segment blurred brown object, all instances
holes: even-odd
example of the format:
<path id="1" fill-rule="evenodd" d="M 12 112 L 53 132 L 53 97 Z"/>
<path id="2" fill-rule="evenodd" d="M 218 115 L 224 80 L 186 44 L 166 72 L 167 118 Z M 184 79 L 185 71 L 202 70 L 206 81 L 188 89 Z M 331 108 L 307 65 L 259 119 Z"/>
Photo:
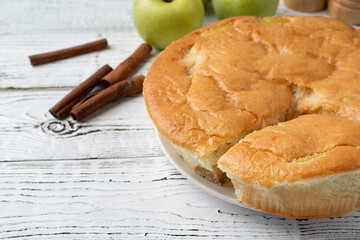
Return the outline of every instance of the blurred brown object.
<path id="1" fill-rule="evenodd" d="M 287 7 L 296 11 L 307 12 L 315 12 L 323 10 L 325 8 L 327 0 L 284 0 L 284 3 Z"/>
<path id="2" fill-rule="evenodd" d="M 348 24 L 360 25 L 360 0 L 329 0 L 328 13 L 332 18 L 342 21 Z"/>

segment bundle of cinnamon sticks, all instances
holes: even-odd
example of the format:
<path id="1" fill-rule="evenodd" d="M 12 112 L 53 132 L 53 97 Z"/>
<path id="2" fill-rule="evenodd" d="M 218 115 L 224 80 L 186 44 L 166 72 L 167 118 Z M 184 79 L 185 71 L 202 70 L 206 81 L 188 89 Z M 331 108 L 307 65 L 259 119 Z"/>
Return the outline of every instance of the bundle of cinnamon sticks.
<path id="1" fill-rule="evenodd" d="M 105 65 L 74 89 L 49 110 L 52 115 L 58 119 L 63 119 L 70 115 L 75 120 L 80 121 L 90 114 L 106 104 L 116 99 L 142 92 L 142 87 L 145 76 L 140 75 L 128 78 L 139 66 L 151 52 L 152 48 L 149 44 L 144 43 L 139 46 L 134 53 L 121 63 L 113 70 L 109 65 Z M 41 64 L 97 50 L 108 46 L 106 39 L 70 48 L 48 53 L 30 56 L 31 64 L 36 65 Z M 98 91 L 93 92 L 96 86 L 100 86 Z"/>

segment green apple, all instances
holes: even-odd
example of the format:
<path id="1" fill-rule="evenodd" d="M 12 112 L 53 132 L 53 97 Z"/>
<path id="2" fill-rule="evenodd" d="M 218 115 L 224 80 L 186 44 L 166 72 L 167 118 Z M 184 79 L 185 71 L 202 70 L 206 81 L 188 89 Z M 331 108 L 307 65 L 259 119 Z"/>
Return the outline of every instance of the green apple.
<path id="1" fill-rule="evenodd" d="M 150 44 L 159 49 L 163 49 L 173 41 L 202 26 L 204 18 L 204 6 L 201 0 L 135 0 L 133 6 L 133 16 L 134 24 L 138 32 L 143 39 Z"/>
<path id="2" fill-rule="evenodd" d="M 271 16 L 275 14 L 279 1 L 280 0 L 213 0 L 213 6 L 215 13 L 219 19 L 222 19 L 235 16 L 247 15 L 250 16 L 258 16 L 260 17 Z"/>

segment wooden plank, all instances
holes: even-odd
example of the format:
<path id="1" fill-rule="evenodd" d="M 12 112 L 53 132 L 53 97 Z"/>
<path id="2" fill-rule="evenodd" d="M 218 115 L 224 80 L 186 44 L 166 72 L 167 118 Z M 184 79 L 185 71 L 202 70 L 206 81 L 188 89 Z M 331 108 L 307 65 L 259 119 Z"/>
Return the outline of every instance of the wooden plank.
<path id="1" fill-rule="evenodd" d="M 102 34 L 92 33 L 84 33 L 62 32 L 60 39 L 58 33 L 51 32 L 46 34 L 41 33 L 23 34 L 20 40 L 12 40 L 17 37 L 13 35 L 0 36 L 0 57 L 0 75 L 0 88 L 19 88 L 72 87 L 76 86 L 91 75 L 104 64 L 108 64 L 114 68 L 134 51 L 142 42 L 142 41 L 135 32 L 127 34 L 121 33 Z M 99 39 L 104 37 L 108 38 L 110 48 L 95 52 L 38 66 L 31 66 L 28 56 L 34 54 L 60 49 Z M 133 74 L 146 74 L 151 62 L 157 51 L 155 49 L 153 54 L 141 65 L 139 71 Z M 21 45 L 24 49 L 18 49 Z"/>
<path id="2" fill-rule="evenodd" d="M 121 99 L 106 106 L 82 122 L 76 122 L 70 119 L 61 121 L 57 120 L 48 112 L 49 108 L 68 92 L 64 90 L 52 91 L 43 90 L 21 91 L 0 91 L 0 161 L 14 161 L 56 159 L 60 160 L 71 159 L 122 158 L 145 156 L 164 156 L 157 142 L 152 124 L 149 118 L 141 95 Z"/>
<path id="3" fill-rule="evenodd" d="M 59 31 L 77 31 L 98 32 L 111 30 L 115 30 L 125 32 L 133 31 L 132 20 L 132 5 L 133 1 L 129 0 L 105 0 L 101 1 L 93 0 L 82 0 L 78 1 L 64 0 L 35 0 L 30 2 L 26 0 L 10 0 L 1 2 L 0 16 L 2 16 L 2 32 L 10 33 L 20 35 L 24 33 L 44 33 L 45 31 L 63 33 Z"/>
<path id="4" fill-rule="evenodd" d="M 32 90 L 18 90 L 14 91 L 10 90 L 0 90 L 0 119 L 1 127 L 11 126 L 15 126 L 19 124 L 37 124 L 39 125 L 49 120 L 54 120 L 54 117 L 47 111 L 72 89 L 62 89 L 54 90 L 42 89 Z M 84 120 L 84 124 L 110 125 L 112 121 L 117 121 L 116 125 L 145 125 L 150 128 L 151 124 L 151 121 L 147 113 L 143 98 L 141 94 L 136 94 L 110 103 Z"/>
<path id="5" fill-rule="evenodd" d="M 344 217 L 310 220 L 287 219 L 266 214 L 262 214 L 226 203 L 207 194 L 191 184 L 173 168 L 165 157 L 143 158 L 135 159 L 102 159 L 87 161 L 54 161 L 11 163 L 0 163 L 1 174 L 0 175 L 0 239 L 26 238 L 37 239 L 167 239 L 217 239 L 221 238 L 232 239 L 266 238 L 271 239 L 325 239 L 330 236 L 334 239 L 356 238 L 360 233 L 360 211 L 352 213 Z"/>

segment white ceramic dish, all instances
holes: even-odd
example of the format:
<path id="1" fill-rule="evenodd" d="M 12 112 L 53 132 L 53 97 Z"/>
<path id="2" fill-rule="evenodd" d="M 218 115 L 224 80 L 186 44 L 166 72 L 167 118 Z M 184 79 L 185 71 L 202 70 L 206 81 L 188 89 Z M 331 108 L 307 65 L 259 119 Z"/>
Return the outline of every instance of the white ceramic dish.
<path id="1" fill-rule="evenodd" d="M 227 182 L 227 183 L 221 186 L 215 184 L 195 174 L 193 170 L 187 166 L 180 155 L 176 151 L 172 145 L 157 131 L 156 131 L 160 144 L 165 154 L 176 168 L 192 182 L 199 187 L 210 194 L 229 203 L 237 205 L 246 208 L 253 209 L 237 201 L 234 194 L 234 189 L 231 182 Z"/>

